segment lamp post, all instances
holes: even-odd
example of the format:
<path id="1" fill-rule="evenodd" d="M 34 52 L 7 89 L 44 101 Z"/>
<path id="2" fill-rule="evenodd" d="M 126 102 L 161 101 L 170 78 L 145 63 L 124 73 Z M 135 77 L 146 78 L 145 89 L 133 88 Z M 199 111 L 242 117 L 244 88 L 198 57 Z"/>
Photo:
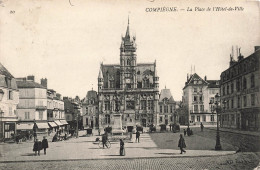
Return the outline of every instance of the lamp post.
<path id="1" fill-rule="evenodd" d="M 211 102 L 209 103 L 211 107 L 212 115 L 214 112 L 215 111 L 216 111 L 217 119 L 217 128 L 216 141 L 215 150 L 221 150 L 222 148 L 220 142 L 219 127 L 219 123 L 218 114 L 220 109 L 219 106 L 220 100 L 219 102 L 220 96 L 218 93 L 215 95 L 215 103 L 213 101 L 209 101 Z M 215 105 L 215 108 L 214 106 Z"/>
<path id="2" fill-rule="evenodd" d="M 4 129 L 3 120 L 2 122 L 4 112 L 1 110 L 1 107 L 0 110 L 0 115 L 1 119 L 0 126 L 0 134 L 2 134 L 0 137 L 0 138 L 4 138 L 4 134 L 3 129 Z"/>

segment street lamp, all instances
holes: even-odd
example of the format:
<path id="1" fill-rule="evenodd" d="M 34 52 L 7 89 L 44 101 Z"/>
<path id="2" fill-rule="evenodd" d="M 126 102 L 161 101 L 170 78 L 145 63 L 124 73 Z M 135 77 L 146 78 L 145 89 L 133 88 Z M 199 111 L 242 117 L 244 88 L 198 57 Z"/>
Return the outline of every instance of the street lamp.
<path id="1" fill-rule="evenodd" d="M 219 102 L 220 98 L 220 95 L 217 93 L 215 96 L 215 102 L 211 100 L 209 104 L 210 104 L 210 106 L 212 114 L 213 116 L 214 111 L 216 111 L 217 119 L 217 128 L 216 141 L 215 150 L 221 150 L 222 148 L 220 142 L 219 127 L 219 121 L 218 117 L 219 109 L 220 109 L 218 105 L 219 105 L 220 101 Z"/>
<path id="2" fill-rule="evenodd" d="M 4 131 L 3 133 L 4 125 L 4 124 L 2 120 L 4 112 L 1 110 L 1 107 L 0 110 L 0 115 L 1 119 L 0 126 L 0 134 L 2 134 L 0 137 L 0 138 L 4 137 Z"/>

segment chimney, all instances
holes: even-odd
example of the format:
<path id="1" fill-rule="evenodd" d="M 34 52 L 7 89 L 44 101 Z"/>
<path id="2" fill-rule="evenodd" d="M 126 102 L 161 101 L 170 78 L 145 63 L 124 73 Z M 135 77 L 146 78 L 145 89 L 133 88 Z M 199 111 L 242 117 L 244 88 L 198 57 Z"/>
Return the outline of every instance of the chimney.
<path id="1" fill-rule="evenodd" d="M 205 75 L 204 80 L 207 81 L 207 76 L 206 77 Z"/>
<path id="2" fill-rule="evenodd" d="M 34 83 L 35 79 L 34 75 L 29 75 L 28 77 L 27 75 L 27 80 L 33 81 Z"/>
<path id="3" fill-rule="evenodd" d="M 43 79 L 42 77 L 41 81 L 41 85 L 47 88 L 47 78 L 45 78 Z"/>
<path id="4" fill-rule="evenodd" d="M 260 46 L 255 46 L 255 52 L 260 49 Z"/>

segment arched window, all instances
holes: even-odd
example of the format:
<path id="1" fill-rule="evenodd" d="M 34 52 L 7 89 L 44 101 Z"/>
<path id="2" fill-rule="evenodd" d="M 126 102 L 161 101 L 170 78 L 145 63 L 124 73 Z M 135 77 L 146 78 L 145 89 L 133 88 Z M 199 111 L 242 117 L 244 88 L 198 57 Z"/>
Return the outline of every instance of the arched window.
<path id="1" fill-rule="evenodd" d="M 255 77 L 253 73 L 251 76 L 251 88 L 255 87 Z"/>

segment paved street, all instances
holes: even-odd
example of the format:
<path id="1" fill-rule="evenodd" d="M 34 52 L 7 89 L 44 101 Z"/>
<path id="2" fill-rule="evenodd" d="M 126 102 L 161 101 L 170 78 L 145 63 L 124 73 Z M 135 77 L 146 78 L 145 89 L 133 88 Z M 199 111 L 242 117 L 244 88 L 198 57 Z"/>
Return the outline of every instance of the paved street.
<path id="1" fill-rule="evenodd" d="M 128 159 L 118 159 L 115 161 L 110 159 L 102 160 L 89 160 L 67 161 L 60 161 L 42 162 L 44 161 L 37 162 L 33 162 L 9 163 L 4 163 L 0 164 L 0 169 L 6 169 L 4 170 L 15 169 L 63 169 L 67 170 L 75 169 L 73 170 L 84 169 L 93 169 L 91 170 L 100 169 L 114 170 L 117 169 L 128 169 L 132 170 L 141 169 L 145 169 L 149 170 L 154 169 L 224 169 L 222 170 L 231 169 L 239 169 L 243 170 L 248 169 L 252 169 L 257 166 L 256 162 L 260 160 L 255 154 L 251 153 L 239 153 L 234 155 L 207 157 L 194 157 L 161 158 L 150 158 Z"/>
<path id="2" fill-rule="evenodd" d="M 67 141 L 55 142 L 49 142 L 49 148 L 47 151 L 47 155 L 35 156 L 32 151 L 33 142 L 27 142 L 19 144 L 0 144 L 0 148 L 1 152 L 0 159 L 1 162 L 0 169 L 84 169 L 251 169 L 257 166 L 259 162 L 259 156 L 260 154 L 251 152 L 242 152 L 235 154 L 235 146 L 222 141 L 223 151 L 214 151 L 215 139 L 214 131 L 207 129 L 200 133 L 199 128 L 194 128 L 194 135 L 190 137 L 185 137 L 187 148 L 187 153 L 181 155 L 176 143 L 179 137 L 179 133 L 155 133 L 151 134 L 145 133 L 141 135 L 140 143 L 135 143 L 135 141 L 125 143 L 126 156 L 119 156 L 119 142 L 112 142 L 112 145 L 110 149 L 100 149 L 95 141 L 97 136 L 74 138 Z M 79 135 L 83 135 L 83 131 L 81 131 Z M 207 133 L 213 134 L 208 136 Z"/>

